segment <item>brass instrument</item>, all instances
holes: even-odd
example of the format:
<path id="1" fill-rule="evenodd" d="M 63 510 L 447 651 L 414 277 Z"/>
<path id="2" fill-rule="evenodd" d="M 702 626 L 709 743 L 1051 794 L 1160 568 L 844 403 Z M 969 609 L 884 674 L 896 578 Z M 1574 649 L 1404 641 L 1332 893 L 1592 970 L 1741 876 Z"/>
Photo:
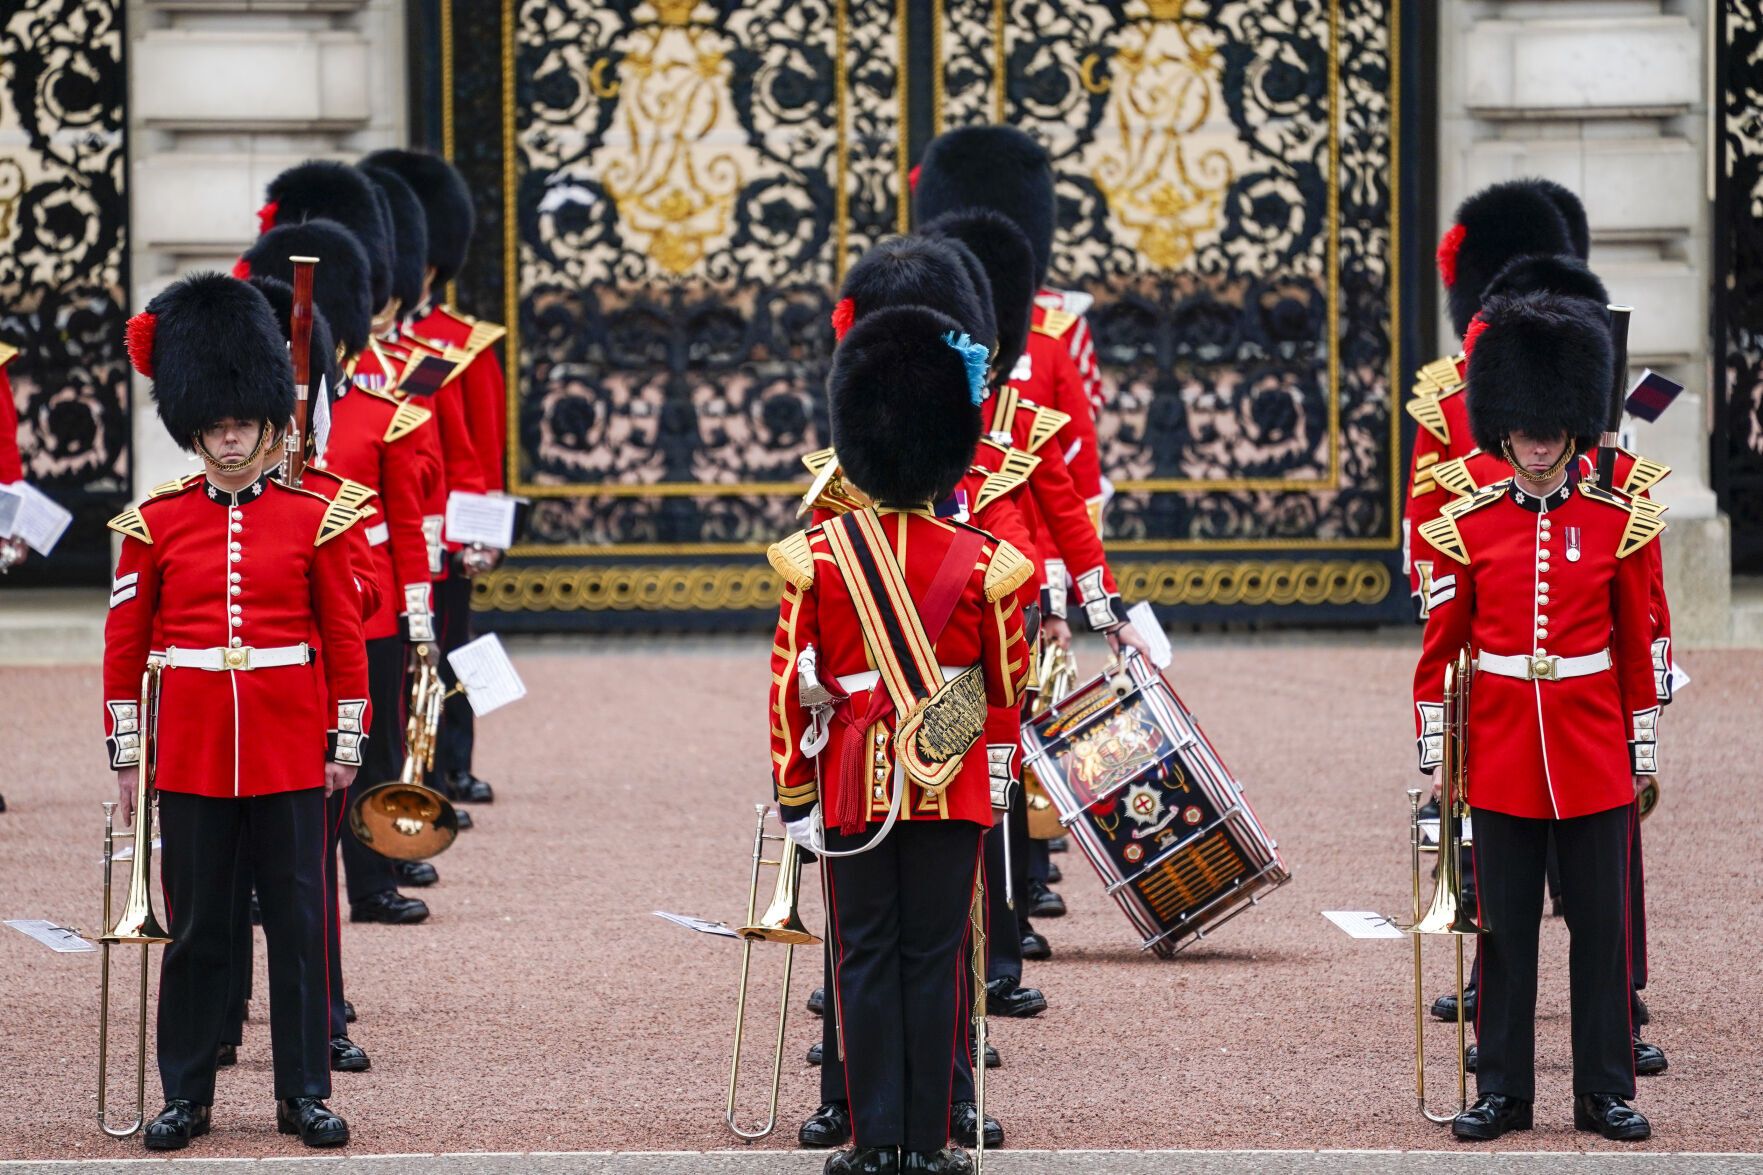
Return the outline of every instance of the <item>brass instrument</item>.
<path id="1" fill-rule="evenodd" d="M 1647 777 L 1647 782 L 1643 785 L 1637 795 L 1639 820 L 1646 820 L 1658 807 L 1661 797 L 1660 787 L 1656 776 Z"/>
<path id="2" fill-rule="evenodd" d="M 133 822 L 133 853 L 124 910 L 113 925 L 110 920 L 115 837 L 114 820 L 115 802 L 104 802 L 105 820 L 103 860 L 104 873 L 102 926 L 109 928 L 96 936 L 82 933 L 82 937 L 98 942 L 101 952 L 101 978 L 97 1099 L 99 1128 L 109 1136 L 120 1138 L 134 1134 L 144 1125 L 149 963 L 151 945 L 170 943 L 173 938 L 162 926 L 152 908 L 150 884 L 157 720 L 162 664 L 150 659 L 143 678 L 139 716 L 140 756 Z M 108 1046 L 111 947 L 124 944 L 141 946 L 137 1044 L 137 1090 L 135 1119 L 127 1128 L 118 1129 L 107 1124 Z"/>
<path id="3" fill-rule="evenodd" d="M 1412 938 L 1415 1023 L 1416 1097 L 1419 1110 L 1431 1122 L 1449 1123 L 1468 1106 L 1467 1091 L 1464 950 L 1464 937 L 1487 933 L 1489 928 L 1465 903 L 1461 878 L 1462 828 L 1470 813 L 1467 797 L 1467 731 L 1473 664 L 1469 650 L 1465 648 L 1445 670 L 1443 698 L 1439 855 L 1436 886 L 1430 905 L 1423 916 L 1420 901 L 1421 854 L 1420 789 L 1408 790 L 1411 806 L 1412 924 L 1404 928 Z M 1456 946 L 1458 1109 L 1444 1116 L 1427 1109 L 1424 1035 L 1425 1019 L 1422 961 L 1422 935 L 1452 935 Z"/>
<path id="4" fill-rule="evenodd" d="M 1075 660 L 1069 650 L 1044 636 L 1035 663 L 1035 682 L 1036 694 L 1031 713 L 1031 717 L 1037 717 L 1070 694 L 1079 684 Z M 1048 840 L 1064 835 L 1064 829 L 1050 797 L 1031 769 L 1023 770 L 1024 799 L 1027 810 L 1028 834 L 1031 839 Z"/>
<path id="5" fill-rule="evenodd" d="M 444 700 L 464 689 L 460 684 L 448 690 L 428 658 L 428 645 L 418 645 L 413 653 L 412 690 L 406 723 L 404 764 L 398 778 L 373 785 L 351 801 L 349 822 L 358 840 L 378 853 L 399 860 L 423 860 L 436 856 L 452 845 L 459 832 L 458 815 L 449 799 L 421 782 L 424 773 L 433 767 L 437 734 Z"/>
<path id="6" fill-rule="evenodd" d="M 969 915 L 971 943 L 970 968 L 973 987 L 972 1014 L 976 1046 L 973 1076 L 978 1127 L 974 1157 L 976 1175 L 983 1175 L 983 1159 L 985 1143 L 985 1056 L 987 1045 L 987 994 L 986 898 L 984 868 L 977 870 Z"/>
<path id="7" fill-rule="evenodd" d="M 764 828 L 770 808 L 756 804 L 757 819 L 754 842 L 747 922 L 736 931 L 743 941 L 734 1042 L 725 1115 L 725 1121 L 733 1133 L 747 1142 L 764 1138 L 775 1130 L 793 966 L 793 951 L 797 945 L 819 944 L 822 940 L 806 928 L 799 913 L 801 861 L 799 846 L 786 835 L 768 834 Z M 768 1115 L 761 1128 L 750 1132 L 742 1129 L 736 1122 L 736 1101 L 741 1062 L 746 1001 L 753 946 L 757 941 L 786 944 L 780 1009 L 777 1026 Z M 772 897 L 763 914 L 754 920 L 762 865 L 775 865 L 778 871 Z M 780 842 L 782 847 L 775 862 L 762 857 L 766 841 Z"/>

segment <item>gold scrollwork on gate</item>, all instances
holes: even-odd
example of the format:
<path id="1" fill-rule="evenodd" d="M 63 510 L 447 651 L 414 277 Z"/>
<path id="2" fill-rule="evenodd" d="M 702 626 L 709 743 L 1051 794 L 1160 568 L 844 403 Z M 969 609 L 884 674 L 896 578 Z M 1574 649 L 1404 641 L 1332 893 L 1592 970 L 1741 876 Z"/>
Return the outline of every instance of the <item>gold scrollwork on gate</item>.
<path id="1" fill-rule="evenodd" d="M 1118 564 L 1115 571 L 1123 599 L 1130 603 L 1146 600 L 1156 605 L 1327 605 L 1376 604 L 1388 595 L 1392 581 L 1389 570 L 1382 562 L 1337 560 L 1270 560 L 1235 562 L 1170 562 Z"/>

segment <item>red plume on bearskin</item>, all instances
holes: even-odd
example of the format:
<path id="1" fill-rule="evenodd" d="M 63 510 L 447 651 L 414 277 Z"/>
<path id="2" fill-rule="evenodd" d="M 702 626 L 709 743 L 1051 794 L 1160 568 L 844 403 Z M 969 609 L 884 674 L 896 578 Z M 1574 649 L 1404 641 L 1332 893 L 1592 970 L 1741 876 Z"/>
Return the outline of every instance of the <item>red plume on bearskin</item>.
<path id="1" fill-rule="evenodd" d="M 1476 341 L 1487 328 L 1488 322 L 1478 313 L 1471 321 L 1468 328 L 1464 334 L 1462 342 L 1462 352 L 1466 360 L 1472 355 Z"/>
<path id="2" fill-rule="evenodd" d="M 155 314 L 143 311 L 134 315 L 127 321 L 125 335 L 125 347 L 132 366 L 141 374 L 149 378 L 153 378 L 153 344 L 157 322 Z"/>
<path id="3" fill-rule="evenodd" d="M 242 256 L 235 261 L 235 263 L 230 271 L 232 276 L 240 280 L 249 280 L 251 276 L 251 269 L 250 264 L 246 257 Z"/>
<path id="4" fill-rule="evenodd" d="M 279 201 L 271 200 L 262 206 L 257 213 L 259 222 L 259 231 L 260 235 L 267 232 L 276 225 L 276 220 L 279 209 Z"/>
<path id="5" fill-rule="evenodd" d="M 855 311 L 853 298 L 845 297 L 838 302 L 831 313 L 831 323 L 836 339 L 842 340 L 851 327 L 855 319 Z"/>
<path id="6" fill-rule="evenodd" d="M 1457 272 L 1457 256 L 1466 235 L 1466 228 L 1460 224 L 1453 224 L 1443 235 L 1438 246 L 1436 256 L 1438 270 L 1443 284 L 1447 287 L 1455 286 Z"/>

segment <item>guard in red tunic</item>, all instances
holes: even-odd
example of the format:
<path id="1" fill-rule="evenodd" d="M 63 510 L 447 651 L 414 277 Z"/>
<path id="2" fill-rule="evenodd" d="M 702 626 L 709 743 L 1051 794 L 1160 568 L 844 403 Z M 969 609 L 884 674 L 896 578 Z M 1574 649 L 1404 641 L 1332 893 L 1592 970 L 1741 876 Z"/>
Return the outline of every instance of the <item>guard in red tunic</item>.
<path id="1" fill-rule="evenodd" d="M 1634 799 L 1642 778 L 1656 771 L 1657 703 L 1652 672 L 1650 582 L 1643 551 L 1663 529 L 1662 509 L 1646 499 L 1617 496 L 1581 477 L 1576 459 L 1601 433 L 1614 366 L 1606 318 L 1593 302 L 1541 293 L 1489 300 L 1469 364 L 1471 422 L 1477 444 L 1505 455 L 1516 476 L 1449 504 L 1423 535 L 1442 561 L 1414 688 L 1421 767 L 1433 771 L 1439 764 L 1444 667 L 1467 646 L 1476 666 L 1468 723 L 1469 801 L 1473 812 L 1479 909 L 1491 932 L 1481 938 L 1478 1101 L 1453 1123 L 1458 1138 L 1489 1139 L 1532 1125 L 1537 950 L 1546 848 L 1552 836 L 1560 856 L 1565 910 L 1571 934 L 1574 1126 L 1622 1141 L 1649 1137 L 1647 1120 L 1625 1103 L 1635 1093 L 1629 979 L 1628 860 Z"/>
<path id="2" fill-rule="evenodd" d="M 507 334 L 503 326 L 479 320 L 444 303 L 443 292 L 463 268 L 475 227 L 471 194 L 456 169 L 437 155 L 391 148 L 370 154 L 362 164 L 398 174 L 416 194 L 426 218 L 428 251 L 421 300 L 407 305 L 401 336 L 442 355 L 459 366 L 457 382 L 466 424 L 476 454 L 483 491 L 500 493 L 505 487 L 503 460 L 507 439 L 507 383 L 493 346 Z M 492 802 L 493 788 L 473 773 L 474 717 L 463 694 L 447 700 L 436 750 L 437 786 L 460 802 Z M 470 578 L 497 565 L 500 553 L 482 548 L 470 548 L 453 552 L 454 569 L 462 574 L 450 577 L 437 588 L 436 611 L 444 650 L 471 640 Z M 443 680 L 452 683 L 450 666 L 442 665 Z"/>
<path id="3" fill-rule="evenodd" d="M 405 659 L 410 646 L 434 641 L 421 499 L 425 478 L 436 475 L 409 438 L 428 417 L 424 409 L 400 405 L 385 395 L 353 385 L 345 377 L 332 400 L 330 429 L 317 465 L 378 495 L 379 515 L 364 524 L 381 603 L 365 620 L 366 654 L 375 725 L 362 768 L 364 787 L 397 778 L 402 763 Z M 292 273 L 289 257 L 303 255 L 321 259 L 313 271 L 315 305 L 329 323 L 345 369 L 371 341 L 371 268 L 359 238 L 327 218 L 271 229 L 242 257 L 238 271 L 288 280 Z M 397 892 L 398 876 L 393 862 L 365 847 L 349 832 L 340 836 L 352 920 L 407 924 L 427 919 L 427 904 Z"/>
<path id="4" fill-rule="evenodd" d="M 130 359 L 153 380 L 160 418 L 177 442 L 203 456 L 208 472 L 125 512 L 109 524 L 122 538 L 107 627 L 104 673 L 105 725 L 126 823 L 140 768 L 140 683 L 150 657 L 163 666 L 155 740 L 166 903 L 173 940 L 163 957 L 156 1051 L 167 1105 L 144 1131 L 149 1149 L 176 1149 L 207 1130 L 230 981 L 236 868 L 249 868 L 260 899 L 270 958 L 270 1009 L 278 1129 L 317 1147 L 346 1143 L 348 1126 L 323 1104 L 330 1092 L 324 904 L 325 798 L 350 784 L 358 765 L 369 719 L 359 602 L 345 536 L 360 516 L 346 506 L 277 484 L 267 475 L 294 404 L 291 364 L 269 305 L 253 287 L 230 277 L 202 275 L 173 284 L 129 324 Z"/>
<path id="5" fill-rule="evenodd" d="M 980 431 L 977 396 L 984 382 L 985 354 L 949 316 L 918 308 L 888 308 L 863 317 L 840 344 L 828 382 L 834 439 L 846 477 L 878 505 L 852 512 L 773 546 L 769 557 L 786 582 L 774 650 L 770 724 L 777 800 L 793 840 L 828 857 L 838 1000 L 855 1147 L 830 1156 L 826 1171 L 971 1171 L 971 1159 L 949 1140 L 952 1059 L 958 1037 L 960 958 L 983 831 L 993 818 L 982 739 L 987 705 L 1016 706 L 1030 670 L 1016 590 L 1033 573 L 1027 557 L 974 527 L 937 518 L 933 509 L 961 479 Z M 802 672 L 808 648 L 815 649 L 813 676 Z"/>
<path id="6" fill-rule="evenodd" d="M 0 342 L 0 486 L 8 486 L 23 480 L 23 472 L 18 443 L 18 416 L 6 367 L 19 352 L 16 347 Z M 0 574 L 24 561 L 28 553 L 28 547 L 21 538 L 0 537 Z"/>
<path id="7" fill-rule="evenodd" d="M 1445 288 L 1455 337 L 1463 338 L 1496 277 L 1513 259 L 1530 256 L 1585 255 L 1585 214 L 1576 197 L 1558 185 L 1529 178 L 1497 184 L 1473 194 L 1460 205 L 1436 252 L 1440 277 Z M 1433 361 L 1419 369 L 1406 410 L 1419 426 L 1412 455 L 1408 497 L 1403 520 L 1404 557 L 1418 619 L 1424 621 L 1428 611 L 1430 563 L 1412 552 L 1413 537 L 1451 498 L 1433 479 L 1436 465 L 1464 455 L 1474 446 L 1464 392 L 1466 363 L 1462 353 Z"/>

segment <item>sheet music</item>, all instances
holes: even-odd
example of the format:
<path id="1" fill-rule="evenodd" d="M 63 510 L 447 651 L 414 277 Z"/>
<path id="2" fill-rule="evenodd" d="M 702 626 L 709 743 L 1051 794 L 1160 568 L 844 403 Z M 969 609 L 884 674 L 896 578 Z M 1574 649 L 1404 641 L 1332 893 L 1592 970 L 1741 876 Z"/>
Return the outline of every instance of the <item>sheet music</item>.
<path id="1" fill-rule="evenodd" d="M 45 920 L 30 919 L 26 920 L 7 920 L 5 924 L 42 943 L 57 953 L 81 953 L 94 952 L 99 949 L 97 945 L 79 937 L 75 931 Z"/>
<path id="2" fill-rule="evenodd" d="M 1351 937 L 1363 939 L 1399 939 L 1406 936 L 1392 920 L 1373 911 L 1322 911 L 1322 914 Z"/>
<path id="3" fill-rule="evenodd" d="M 1151 651 L 1151 661 L 1161 671 L 1169 666 L 1173 658 L 1172 647 L 1161 623 L 1158 619 L 1152 606 L 1148 601 L 1141 601 L 1127 610 L 1127 619 L 1144 639 Z"/>
<path id="4" fill-rule="evenodd" d="M 453 491 L 448 497 L 445 519 L 445 532 L 447 541 L 468 544 L 474 543 L 505 550 L 512 544 L 517 504 L 514 498 L 458 491 Z"/>
<path id="5" fill-rule="evenodd" d="M 0 486 L 0 536 L 12 537 L 13 531 L 13 524 L 22 506 L 22 496 L 7 486 Z"/>
<path id="6" fill-rule="evenodd" d="M 467 698 L 476 716 L 483 716 L 526 695 L 526 688 L 495 633 L 489 633 L 460 647 L 448 655 L 448 660 L 459 680 L 464 685 Z"/>
<path id="7" fill-rule="evenodd" d="M 30 547 L 40 555 L 48 556 L 64 533 L 74 516 L 69 511 L 27 482 L 21 481 L 0 488 L 0 494 L 17 499 L 17 503 L 7 532 L 10 537 L 23 538 Z"/>
<path id="8" fill-rule="evenodd" d="M 710 935 L 738 939 L 739 935 L 723 923 L 713 923 L 706 920 L 657 910 L 652 912 L 658 917 L 691 930 Z"/>

